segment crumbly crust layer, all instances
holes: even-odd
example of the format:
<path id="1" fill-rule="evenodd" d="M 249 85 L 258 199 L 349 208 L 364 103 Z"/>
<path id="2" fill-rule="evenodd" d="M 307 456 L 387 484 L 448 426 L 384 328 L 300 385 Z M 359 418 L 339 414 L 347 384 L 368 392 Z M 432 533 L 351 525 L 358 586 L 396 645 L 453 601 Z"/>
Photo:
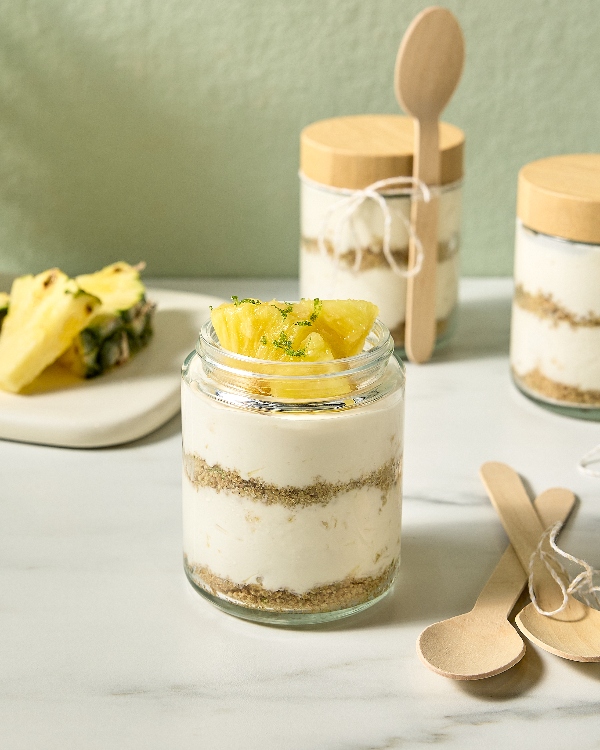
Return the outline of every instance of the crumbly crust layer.
<path id="1" fill-rule="evenodd" d="M 352 607 L 374 599 L 386 591 L 393 581 L 398 563 L 396 559 L 377 576 L 358 578 L 349 576 L 340 581 L 313 588 L 302 595 L 286 589 L 272 590 L 267 589 L 259 583 L 245 584 L 238 584 L 228 579 L 218 576 L 205 566 L 191 564 L 185 556 L 184 565 L 187 576 L 195 585 L 213 595 L 247 608 L 276 612 L 301 613 L 313 613 L 335 611 Z"/>
<path id="2" fill-rule="evenodd" d="M 383 252 L 383 243 L 380 238 L 372 244 L 362 249 L 362 257 L 358 271 L 363 271 L 377 267 L 390 266 Z M 458 251 L 458 243 L 453 241 L 438 242 L 438 264 L 454 256 Z M 351 249 L 338 256 L 339 264 L 346 268 L 353 270 L 356 262 L 356 249 Z M 391 250 L 392 256 L 397 265 L 407 267 L 408 263 L 408 247 Z M 301 240 L 301 249 L 307 252 L 316 253 L 320 252 L 319 244 L 317 239 L 303 236 Z M 334 257 L 334 246 L 330 240 L 325 239 L 324 243 L 328 256 Z"/>
<path id="3" fill-rule="evenodd" d="M 571 404 L 590 406 L 600 406 L 600 390 L 585 390 L 556 381 L 547 377 L 537 368 L 524 374 L 517 373 L 513 367 L 513 375 L 516 381 L 522 384 L 526 388 L 531 391 L 554 400 Z"/>
<path id="4" fill-rule="evenodd" d="M 346 482 L 329 482 L 317 477 L 312 484 L 298 487 L 294 486 L 280 486 L 255 478 L 244 479 L 237 470 L 223 468 L 217 464 L 211 466 L 200 456 L 190 453 L 184 453 L 183 463 L 186 476 L 195 487 L 208 487 L 218 492 L 228 491 L 268 505 L 278 504 L 293 508 L 319 504 L 324 505 L 338 495 L 365 487 L 374 487 L 380 489 L 383 494 L 387 494 L 392 487 L 400 482 L 402 466 L 400 458 L 390 459 L 378 469 Z"/>
<path id="5" fill-rule="evenodd" d="M 576 315 L 555 301 L 551 294 L 545 294 L 541 292 L 533 294 L 525 290 L 522 285 L 518 284 L 515 289 L 514 302 L 521 308 L 534 314 L 538 317 L 548 320 L 555 326 L 561 323 L 567 323 L 574 328 L 579 327 L 596 327 L 600 326 L 600 316 L 595 315 L 591 312 L 586 316 L 580 316 Z"/>

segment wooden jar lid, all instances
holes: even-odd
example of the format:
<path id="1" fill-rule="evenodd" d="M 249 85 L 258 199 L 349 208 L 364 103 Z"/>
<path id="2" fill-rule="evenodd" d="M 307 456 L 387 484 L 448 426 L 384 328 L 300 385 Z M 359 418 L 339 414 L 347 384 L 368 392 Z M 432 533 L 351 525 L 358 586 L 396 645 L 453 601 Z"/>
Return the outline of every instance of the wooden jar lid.
<path id="1" fill-rule="evenodd" d="M 600 154 L 586 154 L 562 155 L 542 159 L 529 163 L 520 170 L 518 181 L 517 215 L 526 227 L 539 232 L 574 241 L 588 243 L 600 243 Z"/>
<path id="2" fill-rule="evenodd" d="M 350 189 L 362 189 L 375 182 L 387 178 L 412 175 L 414 142 L 413 118 L 399 115 L 356 115 L 329 119 L 316 122 L 304 128 L 301 133 L 300 166 L 301 172 L 314 181 L 329 186 Z M 440 123 L 441 171 L 441 184 L 448 184 L 462 179 L 463 173 L 464 132 L 449 123 Z"/>

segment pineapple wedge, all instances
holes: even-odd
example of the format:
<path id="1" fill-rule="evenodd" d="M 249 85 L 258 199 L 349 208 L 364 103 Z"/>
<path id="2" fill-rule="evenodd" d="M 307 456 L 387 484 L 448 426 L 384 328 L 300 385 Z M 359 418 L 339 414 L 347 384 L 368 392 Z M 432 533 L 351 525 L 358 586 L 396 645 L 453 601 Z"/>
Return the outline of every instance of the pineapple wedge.
<path id="1" fill-rule="evenodd" d="M 342 368 L 334 360 L 352 356 L 360 352 L 378 313 L 378 308 L 370 302 L 351 300 L 335 301 L 314 299 L 291 303 L 277 301 L 263 302 L 253 299 L 239 300 L 234 297 L 232 303 L 226 303 L 212 310 L 211 319 L 222 347 L 230 351 L 263 360 L 282 362 L 333 363 L 320 369 L 323 374 L 340 372 Z M 320 398 L 337 396 L 348 391 L 348 381 L 341 375 L 339 378 L 324 378 L 320 381 L 296 383 L 285 381 L 273 382 L 270 387 L 271 395 L 288 398 Z M 264 393 L 264 384 L 258 389 Z"/>
<path id="2" fill-rule="evenodd" d="M 1 330 L 4 318 L 6 317 L 8 311 L 9 299 L 10 299 L 7 293 L 0 292 L 0 330 Z"/>
<path id="3" fill-rule="evenodd" d="M 91 320 L 101 301 L 97 297 L 82 290 L 73 279 L 69 278 L 58 269 L 51 269 L 35 276 L 30 275 L 17 278 L 13 283 L 10 296 L 10 305 L 0 333 L 0 388 L 13 392 L 18 392 L 35 379 L 46 367 L 57 359 L 69 346 L 75 337 Z"/>
<path id="4" fill-rule="evenodd" d="M 72 344 L 59 360 L 61 364 L 79 377 L 89 378 L 99 375 L 114 366 L 122 364 L 148 343 L 152 335 L 152 319 L 155 305 L 146 300 L 144 286 L 140 278 L 140 268 L 118 261 L 96 273 L 76 277 L 77 284 L 84 290 L 100 299 L 101 304 L 88 324 L 76 337 Z"/>

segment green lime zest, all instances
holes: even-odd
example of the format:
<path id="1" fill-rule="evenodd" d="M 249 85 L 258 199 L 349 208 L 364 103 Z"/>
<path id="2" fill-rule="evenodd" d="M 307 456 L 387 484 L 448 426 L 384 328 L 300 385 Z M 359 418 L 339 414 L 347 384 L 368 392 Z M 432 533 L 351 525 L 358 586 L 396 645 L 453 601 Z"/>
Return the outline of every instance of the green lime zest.
<path id="1" fill-rule="evenodd" d="M 272 341 L 273 346 L 283 350 L 289 357 L 302 357 L 306 355 L 306 349 L 294 349 L 293 346 L 292 341 L 286 333 L 282 331 L 277 338 Z"/>
<path id="2" fill-rule="evenodd" d="M 315 321 L 320 313 L 322 309 L 322 301 L 318 298 L 313 299 L 313 311 L 310 316 L 309 319 L 311 323 Z"/>
<path id="3" fill-rule="evenodd" d="M 278 306 L 273 304 L 272 306 L 280 312 L 284 320 L 286 320 L 288 316 L 292 311 L 293 313 L 293 306 L 291 303 L 285 302 L 284 303 L 286 306 L 283 308 L 278 307 Z"/>
<path id="4" fill-rule="evenodd" d="M 237 296 L 233 295 L 231 297 L 233 305 L 237 307 L 242 304 L 247 303 L 255 305 L 260 305 L 261 301 L 257 299 L 249 298 L 244 298 L 240 300 Z"/>

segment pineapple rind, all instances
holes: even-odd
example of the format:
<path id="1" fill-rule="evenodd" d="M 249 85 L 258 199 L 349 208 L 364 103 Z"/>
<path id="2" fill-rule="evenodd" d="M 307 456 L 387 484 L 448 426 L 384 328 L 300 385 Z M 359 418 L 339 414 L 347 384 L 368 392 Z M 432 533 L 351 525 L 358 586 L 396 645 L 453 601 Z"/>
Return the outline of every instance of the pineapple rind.
<path id="1" fill-rule="evenodd" d="M 9 302 L 10 296 L 6 293 L 0 292 L 0 332 L 2 327 L 3 322 L 8 312 Z"/>
<path id="2" fill-rule="evenodd" d="M 98 298 L 80 289 L 76 282 L 57 269 L 51 269 L 35 276 L 30 275 L 17 278 L 12 285 L 9 310 L 4 320 L 0 337 L 0 388 L 13 392 L 19 392 L 67 349 L 73 340 L 92 318 L 100 303 Z"/>
<path id="3" fill-rule="evenodd" d="M 123 262 L 117 262 L 96 273 L 76 277 L 77 283 L 83 288 L 99 297 L 102 303 L 90 323 L 76 338 L 60 360 L 61 364 L 80 377 L 91 378 L 127 361 L 148 343 L 153 334 L 152 321 L 155 305 L 145 299 L 145 288 L 140 279 L 139 269 Z"/>

